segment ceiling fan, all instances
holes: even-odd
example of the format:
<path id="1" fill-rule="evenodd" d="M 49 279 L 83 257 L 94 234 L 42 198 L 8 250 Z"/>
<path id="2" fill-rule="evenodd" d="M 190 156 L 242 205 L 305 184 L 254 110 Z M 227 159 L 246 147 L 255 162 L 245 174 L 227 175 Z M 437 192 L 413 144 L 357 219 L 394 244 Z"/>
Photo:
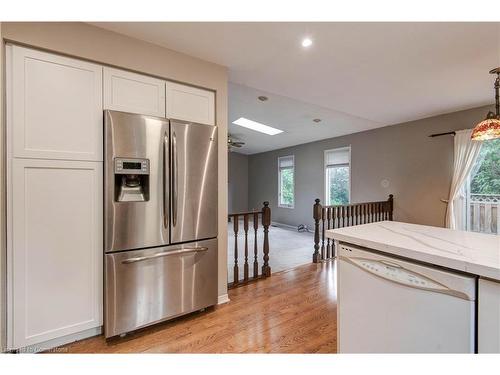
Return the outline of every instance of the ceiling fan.
<path id="1" fill-rule="evenodd" d="M 228 150 L 231 151 L 235 148 L 240 148 L 246 143 L 235 139 L 233 136 L 229 135 L 228 136 Z"/>

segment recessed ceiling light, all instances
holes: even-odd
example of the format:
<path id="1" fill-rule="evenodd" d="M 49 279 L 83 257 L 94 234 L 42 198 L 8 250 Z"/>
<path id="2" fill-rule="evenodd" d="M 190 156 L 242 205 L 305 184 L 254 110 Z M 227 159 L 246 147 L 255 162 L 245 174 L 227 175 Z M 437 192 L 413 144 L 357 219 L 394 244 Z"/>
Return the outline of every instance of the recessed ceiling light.
<path id="1" fill-rule="evenodd" d="M 242 117 L 232 122 L 234 123 L 233 124 L 237 125 L 256 131 L 264 133 L 270 135 L 275 135 L 283 132 L 284 131 L 262 124 Z"/>
<path id="2" fill-rule="evenodd" d="M 302 41 L 302 46 L 306 48 L 312 45 L 313 41 L 309 38 L 304 38 Z"/>
<path id="3" fill-rule="evenodd" d="M 321 122 L 321 119 L 317 118 L 316 118 L 312 120 L 314 121 L 313 122 L 317 123 Z"/>
<path id="4" fill-rule="evenodd" d="M 264 101 L 263 102 L 268 100 L 268 97 L 266 96 L 258 96 L 258 98 L 260 101 Z"/>

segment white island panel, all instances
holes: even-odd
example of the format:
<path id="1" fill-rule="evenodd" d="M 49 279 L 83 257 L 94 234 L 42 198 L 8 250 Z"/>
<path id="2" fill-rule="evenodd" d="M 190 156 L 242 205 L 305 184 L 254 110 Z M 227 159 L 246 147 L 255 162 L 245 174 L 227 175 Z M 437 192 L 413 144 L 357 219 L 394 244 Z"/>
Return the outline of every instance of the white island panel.
<path id="1" fill-rule="evenodd" d="M 478 335 L 478 353 L 500 353 L 500 283 L 482 279 L 479 279 L 479 290 Z"/>

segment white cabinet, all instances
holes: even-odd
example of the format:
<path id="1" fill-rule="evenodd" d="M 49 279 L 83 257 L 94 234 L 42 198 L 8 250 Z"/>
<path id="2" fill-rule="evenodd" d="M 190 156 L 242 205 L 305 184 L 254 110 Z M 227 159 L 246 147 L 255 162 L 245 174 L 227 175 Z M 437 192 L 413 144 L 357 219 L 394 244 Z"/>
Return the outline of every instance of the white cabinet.
<path id="1" fill-rule="evenodd" d="M 8 45 L 6 70 L 7 92 L 7 183 L 8 343 L 10 348 L 17 348 L 49 342 L 53 340 L 69 340 L 90 330 L 94 332 L 102 325 L 103 193 L 103 108 L 215 125 L 215 96 L 213 92 L 74 59 L 18 46 Z"/>
<path id="2" fill-rule="evenodd" d="M 104 67 L 104 108 L 121 111 L 161 117 L 165 117 L 165 81 L 158 79 L 138 74 L 116 69 Z"/>
<path id="3" fill-rule="evenodd" d="M 166 82 L 166 117 L 170 118 L 211 125 L 215 125 L 215 93 L 212 91 L 196 88 L 189 86 L 171 82 Z"/>
<path id="4" fill-rule="evenodd" d="M 479 303 L 478 320 L 478 353 L 500 353 L 500 283 L 483 279 L 479 279 L 479 292 L 478 299 Z"/>
<path id="5" fill-rule="evenodd" d="M 9 231 L 11 235 L 8 245 L 10 290 L 9 341 L 11 348 L 19 348 L 101 326 L 102 318 L 102 164 L 93 162 L 21 159 L 14 159 L 12 163 L 12 179 L 10 187 Z"/>
<path id="6" fill-rule="evenodd" d="M 8 70 L 10 74 L 8 81 L 12 104 L 9 121 L 13 132 L 13 157 L 101 161 L 102 157 L 102 66 L 74 59 L 16 46 L 9 46 L 8 55 L 10 59 Z"/>

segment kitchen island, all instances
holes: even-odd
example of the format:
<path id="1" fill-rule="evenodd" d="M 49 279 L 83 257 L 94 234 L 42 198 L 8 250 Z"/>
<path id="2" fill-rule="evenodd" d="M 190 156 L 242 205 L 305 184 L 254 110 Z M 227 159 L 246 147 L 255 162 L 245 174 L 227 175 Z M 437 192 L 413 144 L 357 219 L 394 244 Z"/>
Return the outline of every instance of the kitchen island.
<path id="1" fill-rule="evenodd" d="M 468 232 L 390 221 L 384 221 L 326 231 L 326 237 L 335 240 L 339 271 L 337 275 L 339 304 L 338 315 L 338 338 L 340 351 L 376 351 L 435 351 L 500 352 L 500 236 Z M 359 330 L 359 341 L 350 342 L 349 331 Z M 391 338 L 391 329 L 396 326 L 401 323 L 400 331 Z M 461 330 L 464 334 L 452 340 L 453 334 Z M 450 330 L 439 332 L 445 321 Z M 459 307 L 463 309 L 463 314 L 454 316 Z M 464 340 L 464 346 L 455 345 L 458 340 Z M 436 329 L 431 327 L 432 319 L 436 319 Z M 424 329 L 432 329 L 423 336 Z M 377 310 L 381 316 L 375 319 Z M 405 331 L 408 337 L 402 338 Z"/>

